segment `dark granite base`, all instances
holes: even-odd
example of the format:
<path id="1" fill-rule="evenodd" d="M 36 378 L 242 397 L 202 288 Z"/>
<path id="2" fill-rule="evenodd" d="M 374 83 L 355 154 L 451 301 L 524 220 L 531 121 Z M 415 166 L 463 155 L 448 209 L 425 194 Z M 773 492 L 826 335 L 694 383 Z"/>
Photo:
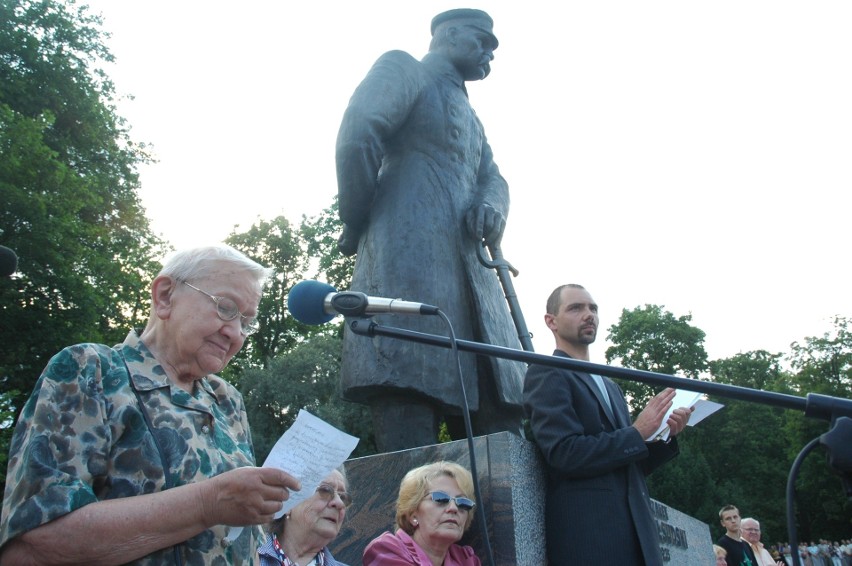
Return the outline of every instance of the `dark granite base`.
<path id="1" fill-rule="evenodd" d="M 490 543 L 496 565 L 546 565 L 544 545 L 544 474 L 540 455 L 532 443 L 507 432 L 474 438 L 475 461 Z M 393 528 L 395 502 L 400 481 L 407 471 L 415 467 L 439 460 L 451 460 L 470 468 L 470 460 L 467 440 L 447 443 L 350 460 L 345 465 L 354 502 L 347 514 L 347 520 L 338 537 L 330 546 L 335 558 L 352 566 L 360 565 L 363 551 L 368 542 L 383 532 Z M 709 526 L 655 501 L 653 508 L 663 542 L 663 550 L 670 564 L 714 565 Z M 481 529 L 479 513 L 461 543 L 473 546 L 483 563 L 488 564 L 485 542 Z"/>

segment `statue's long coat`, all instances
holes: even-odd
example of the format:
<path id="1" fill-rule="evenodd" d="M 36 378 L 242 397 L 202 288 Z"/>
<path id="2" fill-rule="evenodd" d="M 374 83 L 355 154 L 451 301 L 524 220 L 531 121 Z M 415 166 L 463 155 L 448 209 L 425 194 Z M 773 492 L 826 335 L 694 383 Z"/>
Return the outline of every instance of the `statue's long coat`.
<path id="1" fill-rule="evenodd" d="M 478 244 L 465 228 L 465 212 L 484 202 L 507 216 L 509 204 L 508 187 L 495 164 L 481 124 L 469 103 L 464 85 L 445 58 L 431 54 L 419 62 L 404 52 L 392 51 L 380 57 L 353 95 L 343 118 L 337 141 L 337 168 L 340 216 L 345 225 L 344 237 L 358 242 L 352 289 L 374 296 L 396 298 L 435 305 L 448 315 L 458 338 L 519 349 L 519 340 L 495 271 L 482 266 L 475 255 Z M 379 392 L 415 392 L 457 409 L 463 402 L 451 350 L 387 337 L 368 338 L 351 333 L 347 327 L 344 339 L 342 381 L 345 397 L 360 402 Z M 522 405 L 523 364 L 491 358 L 478 366 L 487 368 L 487 383 L 493 383 L 499 402 Z M 374 317 L 382 325 L 447 336 L 446 326 L 438 316 L 387 315 Z M 469 407 L 477 410 L 480 396 L 475 355 L 462 353 L 462 367 Z"/>

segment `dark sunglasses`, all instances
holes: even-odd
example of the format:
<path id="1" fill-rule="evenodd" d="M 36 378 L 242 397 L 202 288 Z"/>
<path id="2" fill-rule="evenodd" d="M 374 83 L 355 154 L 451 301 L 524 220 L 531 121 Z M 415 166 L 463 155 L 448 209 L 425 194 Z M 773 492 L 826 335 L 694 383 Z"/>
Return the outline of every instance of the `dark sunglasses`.
<path id="1" fill-rule="evenodd" d="M 475 502 L 468 498 L 460 496 L 452 497 L 447 493 L 440 491 L 432 491 L 429 495 L 434 503 L 442 507 L 448 505 L 451 500 L 454 501 L 459 510 L 468 511 L 472 510 L 475 506 Z"/>

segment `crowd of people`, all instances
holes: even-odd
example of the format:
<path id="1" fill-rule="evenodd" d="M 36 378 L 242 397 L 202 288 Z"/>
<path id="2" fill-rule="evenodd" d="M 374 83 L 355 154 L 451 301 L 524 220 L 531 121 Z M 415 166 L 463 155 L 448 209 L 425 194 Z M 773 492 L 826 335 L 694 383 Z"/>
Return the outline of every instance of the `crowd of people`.
<path id="1" fill-rule="evenodd" d="M 724 506 L 719 512 L 720 523 L 726 530 L 725 534 L 717 540 L 714 549 L 717 566 L 794 566 L 793 550 L 788 542 L 765 546 L 761 539 L 761 529 L 759 521 L 753 518 L 741 518 L 738 507 L 729 504 Z M 803 566 L 852 566 L 852 540 L 843 540 L 838 543 L 820 539 L 818 544 L 812 541 L 799 543 L 797 553 Z"/>
<path id="2" fill-rule="evenodd" d="M 852 566 L 852 539 L 843 539 L 839 541 L 831 541 L 824 539 L 817 541 L 801 542 L 798 546 L 798 552 L 802 566 Z M 780 542 L 769 547 L 770 552 L 792 566 L 793 562 L 792 558 L 793 550 L 788 542 Z"/>

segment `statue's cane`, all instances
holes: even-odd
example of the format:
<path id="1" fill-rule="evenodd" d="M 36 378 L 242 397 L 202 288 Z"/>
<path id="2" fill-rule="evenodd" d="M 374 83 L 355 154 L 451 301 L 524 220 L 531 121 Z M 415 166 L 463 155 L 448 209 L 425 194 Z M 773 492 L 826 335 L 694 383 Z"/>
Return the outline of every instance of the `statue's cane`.
<path id="1" fill-rule="evenodd" d="M 534 351 L 531 339 L 531 335 L 528 330 L 513 286 L 512 275 L 517 276 L 519 272 L 503 256 L 498 244 L 488 245 L 483 241 L 481 246 L 477 248 L 477 256 L 481 264 L 487 268 L 495 269 L 507 300 L 512 318 L 517 330 L 519 339 L 523 349 L 530 352 Z M 487 246 L 491 259 L 487 258 L 484 251 Z"/>

